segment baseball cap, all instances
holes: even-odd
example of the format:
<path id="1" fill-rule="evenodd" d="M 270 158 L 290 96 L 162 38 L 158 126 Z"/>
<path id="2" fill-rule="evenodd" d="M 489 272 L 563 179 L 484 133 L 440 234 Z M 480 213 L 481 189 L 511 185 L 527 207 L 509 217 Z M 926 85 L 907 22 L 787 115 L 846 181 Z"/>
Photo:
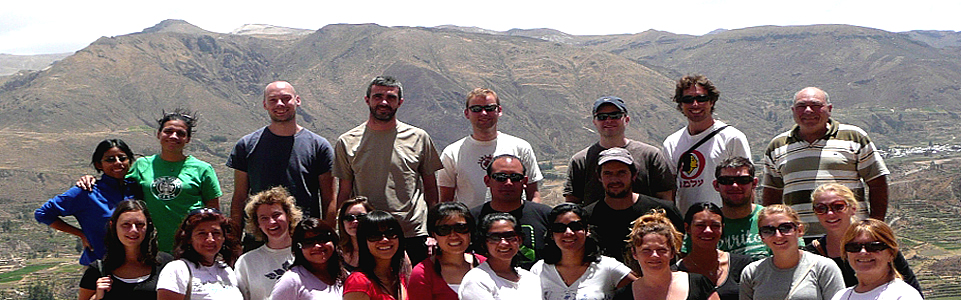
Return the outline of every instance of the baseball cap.
<path id="1" fill-rule="evenodd" d="M 625 103 L 622 99 L 614 96 L 605 96 L 596 100 L 594 103 L 592 112 L 596 114 L 601 105 L 608 104 L 612 104 L 614 105 L 623 112 L 627 112 L 627 107 L 626 109 Z"/>
<path id="2" fill-rule="evenodd" d="M 612 161 L 616 161 L 621 162 L 629 166 L 633 166 L 633 158 L 630 152 L 623 148 L 617 147 L 613 147 L 600 152 L 598 162 L 598 167 L 608 162 Z"/>

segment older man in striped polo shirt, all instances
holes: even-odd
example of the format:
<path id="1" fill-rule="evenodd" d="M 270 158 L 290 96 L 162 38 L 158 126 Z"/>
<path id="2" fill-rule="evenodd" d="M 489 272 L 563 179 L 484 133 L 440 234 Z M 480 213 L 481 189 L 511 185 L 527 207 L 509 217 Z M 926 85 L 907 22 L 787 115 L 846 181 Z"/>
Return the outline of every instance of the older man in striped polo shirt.
<path id="1" fill-rule="evenodd" d="M 763 157 L 765 166 L 762 187 L 762 201 L 764 205 L 783 203 L 790 205 L 799 212 L 808 229 L 806 236 L 818 236 L 824 233 L 812 209 L 810 194 L 817 186 L 827 183 L 839 183 L 847 186 L 854 191 L 862 208 L 858 215 L 884 220 L 888 203 L 887 176 L 889 172 L 875 146 L 864 130 L 852 125 L 842 124 L 830 118 L 833 107 L 826 92 L 816 87 L 808 87 L 796 92 L 792 109 L 796 125 L 792 129 L 777 136 L 771 141 Z M 868 188 L 868 198 L 865 202 L 865 183 Z"/>

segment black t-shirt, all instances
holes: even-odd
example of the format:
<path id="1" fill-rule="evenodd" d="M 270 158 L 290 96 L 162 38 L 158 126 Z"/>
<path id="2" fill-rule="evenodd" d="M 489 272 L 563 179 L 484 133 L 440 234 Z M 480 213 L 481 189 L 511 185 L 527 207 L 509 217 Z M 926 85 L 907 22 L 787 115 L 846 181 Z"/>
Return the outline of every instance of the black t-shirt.
<path id="1" fill-rule="evenodd" d="M 664 209 L 667 216 L 679 232 L 684 232 L 683 221 L 679 211 L 673 203 L 645 195 L 638 195 L 637 201 L 629 208 L 622 210 L 614 210 L 603 200 L 595 202 L 585 207 L 587 223 L 595 226 L 594 233 L 598 238 L 602 254 L 616 259 L 624 263 L 627 244 L 626 240 L 631 230 L 631 223 L 641 216 L 648 213 L 653 209 Z"/>
<path id="2" fill-rule="evenodd" d="M 528 269 L 538 260 L 541 259 L 542 251 L 544 247 L 544 240 L 547 233 L 549 225 L 553 220 L 547 220 L 552 208 L 546 205 L 534 202 L 524 201 L 520 208 L 507 212 L 519 221 L 521 226 L 523 243 L 521 246 L 520 253 L 525 259 L 521 261 L 521 267 Z M 489 201 L 484 204 L 471 209 L 471 213 L 475 218 L 479 225 L 484 216 L 488 214 L 498 212 L 491 207 Z M 476 244 L 475 247 L 484 247 L 486 244 Z"/>
<path id="3" fill-rule="evenodd" d="M 739 287 L 740 277 L 743 269 L 754 260 L 750 256 L 739 254 L 730 253 L 729 264 L 729 271 L 726 280 L 716 290 L 721 300 L 735 300 L 739 299 Z M 678 264 L 677 269 L 680 271 L 689 272 L 682 264 Z"/>
<path id="4" fill-rule="evenodd" d="M 104 299 L 156 299 L 157 295 L 156 286 L 159 275 L 165 264 L 173 260 L 172 255 L 160 251 L 157 256 L 158 265 L 154 266 L 149 276 L 146 280 L 136 283 L 126 283 L 112 276 L 111 290 L 104 294 Z M 87 268 L 82 277 L 79 286 L 83 288 L 96 291 L 97 287 L 96 283 L 98 279 L 104 276 L 101 273 L 102 260 L 96 260 Z"/>
<path id="5" fill-rule="evenodd" d="M 689 288 L 687 300 L 704 300 L 709 299 L 710 295 L 715 291 L 715 286 L 708 278 L 700 274 L 692 273 L 688 273 Z M 628 284 L 628 285 L 616 291 L 612 300 L 633 300 L 634 298 L 632 284 Z"/>

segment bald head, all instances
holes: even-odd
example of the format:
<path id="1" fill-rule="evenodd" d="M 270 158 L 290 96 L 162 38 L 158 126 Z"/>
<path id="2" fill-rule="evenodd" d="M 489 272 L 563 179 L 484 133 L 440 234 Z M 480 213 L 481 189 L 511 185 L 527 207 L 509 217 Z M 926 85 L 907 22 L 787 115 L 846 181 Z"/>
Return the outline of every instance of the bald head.
<path id="1" fill-rule="evenodd" d="M 284 81 L 276 81 L 267 85 L 264 90 L 263 108 L 268 111 L 268 113 L 273 123 L 280 123 L 291 122 L 287 124 L 295 124 L 296 114 L 297 107 L 301 104 L 299 95 L 297 95 L 292 85 Z"/>
<path id="2" fill-rule="evenodd" d="M 829 97 L 827 93 L 819 88 L 815 87 L 807 87 L 795 93 L 794 97 L 795 101 L 799 99 L 799 97 L 806 98 L 815 98 L 821 100 L 826 104 L 830 104 Z"/>
<path id="3" fill-rule="evenodd" d="M 285 81 L 276 81 L 267 85 L 264 90 L 264 99 L 267 99 L 268 95 L 273 91 L 283 90 L 293 95 L 296 95 L 294 88 L 291 84 Z"/>

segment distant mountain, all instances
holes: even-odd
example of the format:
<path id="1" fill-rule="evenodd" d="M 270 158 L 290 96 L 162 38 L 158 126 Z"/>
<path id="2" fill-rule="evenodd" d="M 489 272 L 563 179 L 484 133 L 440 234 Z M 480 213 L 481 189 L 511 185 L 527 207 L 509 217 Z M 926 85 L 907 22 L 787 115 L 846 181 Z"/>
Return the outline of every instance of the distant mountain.
<path id="1" fill-rule="evenodd" d="M 312 30 L 292 28 L 262 24 L 246 24 L 230 32 L 230 34 L 243 35 L 291 35 L 295 36 L 300 35 L 305 35 L 314 31 Z"/>
<path id="2" fill-rule="evenodd" d="M 933 47 L 939 48 L 954 47 L 961 47 L 961 32 L 955 31 L 945 31 L 923 30 L 915 30 L 900 33 L 911 38 L 925 43 Z"/>
<path id="3" fill-rule="evenodd" d="M 56 54 L 22 55 L 0 54 L 0 76 L 10 75 L 22 70 L 39 70 L 47 67 L 52 63 L 73 54 L 74 53 L 58 53 Z"/>

